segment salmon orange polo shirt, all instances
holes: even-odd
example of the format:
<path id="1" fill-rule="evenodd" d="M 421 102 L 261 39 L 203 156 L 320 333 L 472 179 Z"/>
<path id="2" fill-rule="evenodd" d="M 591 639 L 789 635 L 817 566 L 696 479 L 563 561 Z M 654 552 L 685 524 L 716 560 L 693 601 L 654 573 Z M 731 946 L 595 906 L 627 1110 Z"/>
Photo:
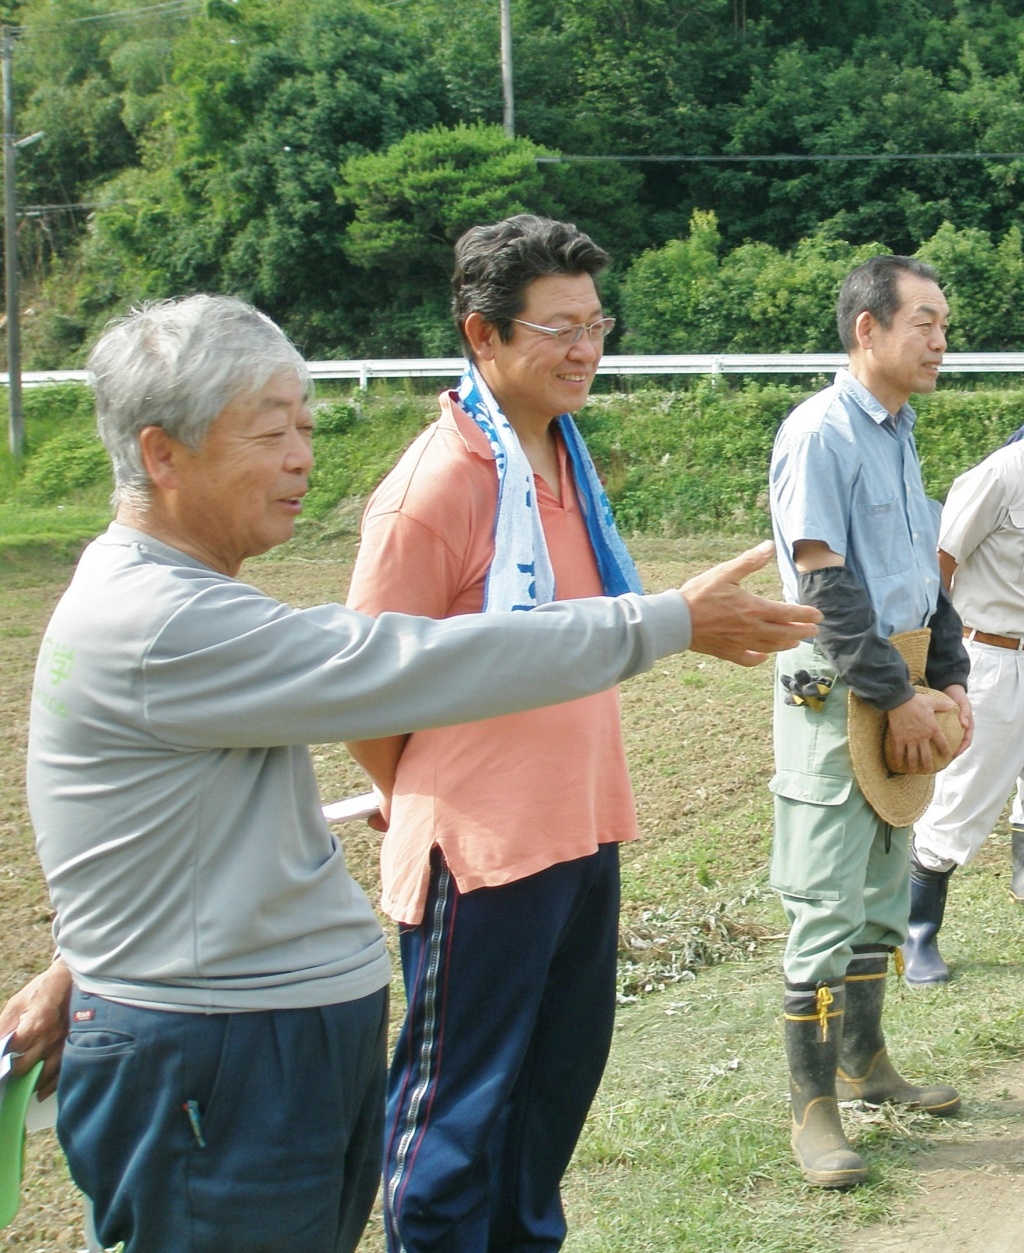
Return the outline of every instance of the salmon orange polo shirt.
<path id="1" fill-rule="evenodd" d="M 621 729 L 617 688 L 560 705 L 411 735 L 399 762 L 389 828 L 382 846 L 383 909 L 397 922 L 416 925 L 422 918 L 428 888 L 430 850 L 439 846 L 461 892 L 506 884 L 566 861 L 595 853 L 599 844 L 636 839 L 637 824 Z M 483 431 L 457 407 L 453 393 L 442 393 L 440 417 L 417 438 L 368 501 L 348 602 L 351 608 L 375 616 L 386 610 L 442 618 L 482 611 L 487 573 L 493 558 L 498 485 L 493 455 Z M 604 594 L 565 449 L 559 439 L 560 502 L 541 477 L 536 480 L 537 496 L 559 600 Z"/>

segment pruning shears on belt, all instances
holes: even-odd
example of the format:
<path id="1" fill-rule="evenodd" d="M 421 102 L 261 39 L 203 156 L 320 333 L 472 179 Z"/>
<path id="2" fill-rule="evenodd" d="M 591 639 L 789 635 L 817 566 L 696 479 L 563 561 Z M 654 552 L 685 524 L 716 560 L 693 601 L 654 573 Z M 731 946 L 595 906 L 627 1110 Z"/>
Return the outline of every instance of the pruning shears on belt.
<path id="1" fill-rule="evenodd" d="M 816 711 L 820 711 L 831 688 L 834 680 L 826 676 L 811 676 L 807 670 L 797 670 L 793 676 L 783 674 L 779 677 L 786 692 L 785 704 L 798 707 L 805 706 Z"/>

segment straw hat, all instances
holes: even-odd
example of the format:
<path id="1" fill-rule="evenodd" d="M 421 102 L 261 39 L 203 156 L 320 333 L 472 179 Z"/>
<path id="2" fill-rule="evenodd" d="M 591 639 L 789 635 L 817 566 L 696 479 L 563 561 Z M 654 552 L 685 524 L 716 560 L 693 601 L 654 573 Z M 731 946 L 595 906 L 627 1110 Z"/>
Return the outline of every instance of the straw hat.
<path id="1" fill-rule="evenodd" d="M 962 740 L 963 733 L 957 710 L 938 712 L 936 718 L 951 747 L 950 755 L 942 759 L 933 747 L 934 772 L 909 774 L 890 766 L 893 750 L 887 715 L 850 691 L 848 701 L 848 731 L 850 752 L 856 779 L 869 804 L 882 819 L 894 827 L 909 826 L 922 816 L 932 798 L 936 772 L 946 766 Z M 911 682 L 924 695 L 943 695 L 926 686 L 924 679 L 930 635 L 928 627 L 892 636 L 890 641 L 897 649 L 908 666 Z"/>

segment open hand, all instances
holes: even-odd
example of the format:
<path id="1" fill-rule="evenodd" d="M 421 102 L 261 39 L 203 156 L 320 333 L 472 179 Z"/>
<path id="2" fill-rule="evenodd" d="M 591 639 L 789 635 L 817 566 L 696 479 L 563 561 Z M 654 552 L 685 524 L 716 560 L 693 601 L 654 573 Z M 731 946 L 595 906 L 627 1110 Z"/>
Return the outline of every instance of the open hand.
<path id="1" fill-rule="evenodd" d="M 715 566 L 685 583 L 680 590 L 690 609 L 692 632 L 690 650 L 717 656 L 747 667 L 762 663 L 769 653 L 785 650 L 814 635 L 823 615 L 813 607 L 773 601 L 750 593 L 740 585 L 742 580 L 765 566 L 774 553 L 774 543 L 767 541 L 730 560 Z"/>

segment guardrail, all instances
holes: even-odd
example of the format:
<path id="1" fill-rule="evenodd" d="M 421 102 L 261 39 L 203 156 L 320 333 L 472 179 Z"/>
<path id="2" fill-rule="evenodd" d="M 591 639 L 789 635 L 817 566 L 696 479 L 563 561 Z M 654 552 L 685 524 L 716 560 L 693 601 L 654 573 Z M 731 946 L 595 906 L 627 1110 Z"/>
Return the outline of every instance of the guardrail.
<path id="1" fill-rule="evenodd" d="M 726 374 L 818 374 L 831 372 L 845 364 L 847 359 L 843 353 L 807 353 L 803 354 L 704 354 L 606 355 L 598 366 L 598 374 L 616 376 L 715 375 Z M 427 359 L 376 359 L 319 361 L 308 363 L 312 378 L 322 380 L 357 380 L 364 391 L 374 378 L 458 377 L 466 366 L 462 357 Z M 942 367 L 944 373 L 1024 373 L 1024 353 L 964 353 L 946 353 Z M 24 371 L 21 378 L 24 387 L 63 382 L 85 382 L 85 370 Z M 7 385 L 8 374 L 0 371 L 0 385 Z"/>

